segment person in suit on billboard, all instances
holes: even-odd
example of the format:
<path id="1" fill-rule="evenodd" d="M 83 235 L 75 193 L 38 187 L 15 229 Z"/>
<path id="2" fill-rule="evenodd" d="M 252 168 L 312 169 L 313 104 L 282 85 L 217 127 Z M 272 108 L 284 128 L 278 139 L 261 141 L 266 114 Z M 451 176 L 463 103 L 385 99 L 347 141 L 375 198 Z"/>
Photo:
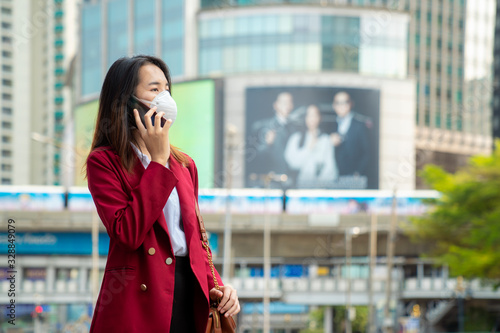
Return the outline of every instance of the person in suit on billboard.
<path id="1" fill-rule="evenodd" d="M 338 174 L 337 168 L 335 164 L 332 146 L 330 138 L 326 133 L 322 133 L 319 128 L 321 120 L 321 114 L 319 108 L 315 105 L 310 105 L 307 109 L 305 119 L 306 129 L 292 134 L 287 144 L 285 151 L 285 158 L 290 168 L 298 171 L 297 181 L 296 184 L 298 188 L 332 188 L 334 180 L 337 178 Z"/>
<path id="2" fill-rule="evenodd" d="M 290 121 L 289 116 L 294 107 L 293 98 L 289 92 L 281 92 L 273 103 L 274 117 L 258 121 L 253 124 L 251 138 L 255 141 L 256 155 L 256 160 L 254 164 L 258 170 L 252 170 L 263 174 L 271 172 L 278 174 L 288 174 L 289 170 L 287 162 L 285 161 L 284 152 L 290 136 L 295 130 L 294 124 Z"/>
<path id="3" fill-rule="evenodd" d="M 331 142 L 334 148 L 334 152 L 339 174 L 339 176 L 367 176 L 369 157 L 369 143 L 368 128 L 366 123 L 361 116 L 352 111 L 353 103 L 349 94 L 344 91 L 335 93 L 332 106 L 337 116 L 337 132 L 331 134 Z"/>

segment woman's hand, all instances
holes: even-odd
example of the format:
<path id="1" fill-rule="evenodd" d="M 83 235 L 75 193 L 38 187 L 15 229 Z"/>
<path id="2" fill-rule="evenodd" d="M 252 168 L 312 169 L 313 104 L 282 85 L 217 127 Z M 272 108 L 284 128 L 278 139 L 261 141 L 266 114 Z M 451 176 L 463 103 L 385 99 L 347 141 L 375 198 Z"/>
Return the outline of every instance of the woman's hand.
<path id="1" fill-rule="evenodd" d="M 172 119 L 168 119 L 162 128 L 161 123 L 161 119 L 165 113 L 161 112 L 155 115 L 155 125 L 152 124 L 151 117 L 156 110 L 155 106 L 144 115 L 146 127 L 145 128 L 140 119 L 139 112 L 134 108 L 134 114 L 137 127 L 146 147 L 146 148 L 151 156 L 151 160 L 161 164 L 166 165 L 170 156 L 169 129 L 172 123 Z"/>
<path id="2" fill-rule="evenodd" d="M 219 307 L 218 305 L 218 310 L 227 317 L 232 316 L 240 312 L 240 306 L 238 298 L 236 291 L 231 285 L 220 286 L 220 290 L 213 288 L 210 292 L 210 299 L 215 301 L 220 298 Z"/>

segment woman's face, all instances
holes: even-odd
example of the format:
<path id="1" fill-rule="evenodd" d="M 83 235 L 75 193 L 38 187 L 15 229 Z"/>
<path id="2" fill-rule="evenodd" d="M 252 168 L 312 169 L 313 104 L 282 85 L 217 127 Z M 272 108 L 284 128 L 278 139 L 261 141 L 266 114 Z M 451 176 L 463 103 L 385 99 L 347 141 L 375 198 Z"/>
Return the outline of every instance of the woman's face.
<path id="1" fill-rule="evenodd" d="M 320 123 L 320 112 L 319 110 L 316 106 L 312 105 L 314 106 L 309 106 L 307 109 L 306 118 L 305 120 L 307 128 L 310 130 L 314 130 L 318 128 Z"/>
<path id="2" fill-rule="evenodd" d="M 144 100 L 151 101 L 161 92 L 165 90 L 169 90 L 168 82 L 162 70 L 154 64 L 149 63 L 142 66 L 139 70 L 139 83 L 136 88 L 135 92 L 135 96 L 139 98 Z"/>

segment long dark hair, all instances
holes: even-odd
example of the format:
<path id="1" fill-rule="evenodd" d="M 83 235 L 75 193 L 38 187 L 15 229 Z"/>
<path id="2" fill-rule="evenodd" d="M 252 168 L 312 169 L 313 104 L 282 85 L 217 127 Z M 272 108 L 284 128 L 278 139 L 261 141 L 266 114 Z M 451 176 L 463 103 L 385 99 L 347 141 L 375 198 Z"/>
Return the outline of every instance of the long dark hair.
<path id="1" fill-rule="evenodd" d="M 306 124 L 300 131 L 301 138 L 300 136 L 300 138 L 298 147 L 302 149 L 304 147 L 306 136 L 308 129 Z M 306 111 L 304 117 L 304 124 L 306 123 L 306 119 L 308 110 L 310 107 L 315 107 L 318 112 L 318 114 L 321 120 L 321 113 L 319 109 L 316 104 L 310 104 L 306 109 Z M 321 135 L 321 131 L 318 125 L 318 130 L 317 137 L 319 138 Z"/>
<path id="2" fill-rule="evenodd" d="M 139 146 L 134 137 L 133 132 L 136 127 L 135 119 L 133 113 L 133 108 L 137 108 L 135 98 L 132 97 L 139 82 L 139 71 L 141 67 L 147 64 L 153 64 L 162 70 L 167 80 L 171 93 L 172 89 L 171 79 L 168 67 L 162 60 L 156 57 L 144 55 L 139 55 L 132 57 L 124 57 L 115 61 L 109 69 L 104 80 L 99 99 L 99 106 L 94 135 L 91 147 L 91 152 L 101 147 L 108 146 L 112 147 L 121 158 L 122 167 L 132 174 L 135 158 L 135 154 L 129 142 Z M 171 155 L 179 162 L 185 166 L 189 163 L 188 158 L 175 147 L 171 145 Z"/>

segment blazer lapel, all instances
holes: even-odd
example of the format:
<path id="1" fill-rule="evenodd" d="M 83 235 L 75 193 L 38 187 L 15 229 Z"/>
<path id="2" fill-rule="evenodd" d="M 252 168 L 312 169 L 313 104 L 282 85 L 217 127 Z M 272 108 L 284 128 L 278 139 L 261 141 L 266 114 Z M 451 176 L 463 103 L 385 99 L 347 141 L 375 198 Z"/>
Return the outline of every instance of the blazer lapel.
<path id="1" fill-rule="evenodd" d="M 135 157 L 135 162 L 133 170 L 133 174 L 127 173 L 125 177 L 124 177 L 127 181 L 130 188 L 131 189 L 135 188 L 139 183 L 145 171 L 145 169 L 141 161 L 137 155 Z M 157 220 L 157 221 L 163 230 L 169 235 L 165 217 L 163 213 L 161 213 Z"/>

